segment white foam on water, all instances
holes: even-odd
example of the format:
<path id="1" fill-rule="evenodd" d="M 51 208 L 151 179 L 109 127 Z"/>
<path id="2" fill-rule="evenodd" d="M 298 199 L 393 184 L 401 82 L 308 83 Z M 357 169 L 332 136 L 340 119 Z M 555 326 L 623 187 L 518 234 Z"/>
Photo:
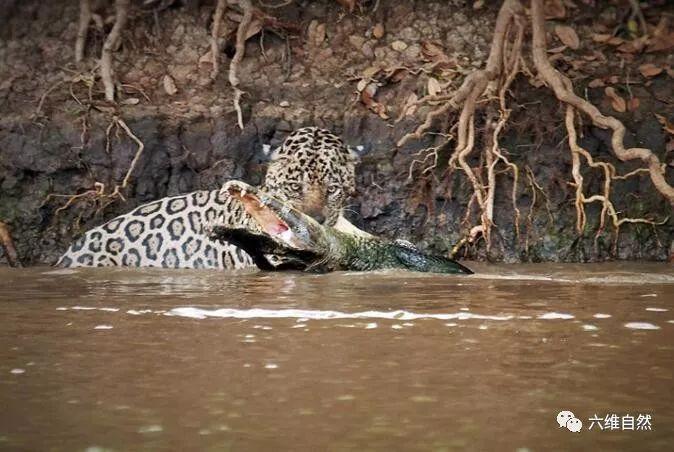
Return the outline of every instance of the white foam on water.
<path id="1" fill-rule="evenodd" d="M 650 294 L 645 294 L 639 296 L 641 297 L 657 297 L 657 294 L 655 293 L 648 293 Z"/>
<path id="2" fill-rule="evenodd" d="M 599 328 L 597 326 L 589 324 L 586 324 L 582 326 L 583 330 L 588 331 L 597 331 Z"/>
<path id="3" fill-rule="evenodd" d="M 17 368 L 13 368 L 15 369 L 11 369 L 10 372 L 11 374 L 20 375 L 18 374 L 23 374 L 26 372 L 25 369 Z"/>
<path id="4" fill-rule="evenodd" d="M 651 323 L 645 322 L 629 322 L 624 324 L 625 327 L 630 329 L 649 330 L 656 330 L 660 329 L 660 327 Z"/>
<path id="5" fill-rule="evenodd" d="M 647 311 L 656 312 L 666 312 L 670 310 L 665 308 L 652 307 L 648 307 L 644 309 Z"/>
<path id="6" fill-rule="evenodd" d="M 471 319 L 505 321 L 515 319 L 514 315 L 483 315 L 466 312 L 450 313 L 418 313 L 400 310 L 386 312 L 380 311 L 345 312 L 326 310 L 276 309 L 264 309 L 260 308 L 244 309 L 227 308 L 210 310 L 192 307 L 178 307 L 168 311 L 164 315 L 203 319 L 211 317 L 220 318 L 254 319 L 263 318 L 293 318 L 299 321 L 345 319 L 378 319 L 401 320 L 433 319 L 442 320 L 467 320 Z M 565 318 L 574 318 L 570 316 Z"/>
<path id="7" fill-rule="evenodd" d="M 597 313 L 592 316 L 595 318 L 600 319 L 604 319 L 612 317 L 610 314 L 598 313 Z"/>
<path id="8" fill-rule="evenodd" d="M 66 275 L 75 274 L 79 272 L 78 271 L 73 269 L 62 268 L 64 269 L 59 269 L 55 270 L 47 271 L 42 274 L 46 275 Z"/>
<path id="9" fill-rule="evenodd" d="M 553 312 L 549 312 L 538 316 L 539 321 L 540 320 L 567 320 L 576 318 L 574 316 L 570 314 Z"/>
<path id="10" fill-rule="evenodd" d="M 97 325 L 93 328 L 96 330 L 108 330 L 113 329 L 113 326 L 109 325 Z"/>
<path id="11" fill-rule="evenodd" d="M 149 313 L 153 313 L 155 311 L 148 309 L 139 310 L 135 310 L 131 309 L 133 310 L 127 310 L 126 312 L 127 314 L 136 315 L 140 315 Z"/>
<path id="12" fill-rule="evenodd" d="M 64 307 L 62 306 L 55 309 L 59 311 L 78 310 L 89 311 L 96 310 L 106 312 L 117 312 L 121 309 L 113 307 L 96 307 L 84 306 L 80 306 Z"/>

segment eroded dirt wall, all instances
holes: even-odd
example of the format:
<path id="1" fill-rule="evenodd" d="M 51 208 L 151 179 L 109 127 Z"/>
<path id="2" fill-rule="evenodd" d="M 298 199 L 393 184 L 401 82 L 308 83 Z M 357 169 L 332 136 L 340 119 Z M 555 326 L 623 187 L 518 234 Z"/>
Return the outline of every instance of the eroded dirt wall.
<path id="1" fill-rule="evenodd" d="M 377 234 L 405 238 L 441 252 L 449 251 L 466 230 L 462 222 L 471 192 L 460 172 L 446 178 L 446 163 L 453 147 L 439 146 L 437 167 L 424 172 L 429 162 L 413 164 L 427 147 L 444 143 L 437 132 L 399 148 L 395 142 L 422 122 L 430 107 L 409 108 L 412 93 L 418 99 L 429 93 L 431 77 L 451 91 L 470 71 L 485 64 L 498 2 L 474 11 L 471 2 L 396 1 L 364 2 L 351 14 L 334 1 L 302 1 L 268 12 L 282 23 L 249 38 L 239 73 L 245 129 L 238 129 L 227 74 L 238 16 L 233 8 L 223 26 L 221 73 L 213 83 L 208 55 L 213 1 L 163 2 L 165 9 L 144 9 L 136 3 L 114 60 L 120 87 L 117 109 L 105 103 L 95 66 L 113 11 L 108 2 L 93 3 L 104 27 L 91 26 L 83 64 L 74 64 L 74 44 L 77 31 L 78 2 L 8 2 L 0 17 L 0 213 L 0 220 L 10 225 L 21 261 L 27 264 L 51 264 L 77 234 L 149 200 L 198 189 L 213 189 L 231 177 L 259 183 L 268 157 L 263 145 L 277 146 L 291 130 L 304 125 L 319 125 L 339 133 L 349 145 L 359 146 L 358 192 L 347 214 L 360 227 Z M 501 176 L 496 202 L 497 239 L 488 257 L 479 245 L 464 250 L 468 257 L 515 261 L 579 261 L 608 259 L 668 259 L 673 234 L 672 220 L 661 226 L 624 225 L 615 251 L 610 227 L 594 242 L 600 207 L 588 209 L 589 224 L 583 238 L 575 233 L 569 154 L 563 126 L 563 110 L 549 92 L 522 77 L 515 82 L 513 113 L 501 144 L 522 169 L 528 168 L 542 191 L 535 189 L 524 170 L 519 182 L 520 236 L 516 237 L 510 195 L 512 180 L 506 175 Z M 627 143 L 653 148 L 665 162 L 671 139 L 653 112 L 674 120 L 674 82 L 667 70 L 649 78 L 640 75 L 638 68 L 645 63 L 674 68 L 671 52 L 640 53 L 628 62 L 614 48 L 592 40 L 597 23 L 623 22 L 624 12 L 614 2 L 599 2 L 593 7 L 578 1 L 578 7 L 556 22 L 574 26 L 583 43 L 578 50 L 565 49 L 556 63 L 560 70 L 571 71 L 577 91 L 628 125 Z M 671 208 L 645 176 L 615 183 L 616 208 L 628 215 L 660 220 L 671 216 Z M 104 205 L 85 195 L 61 211 L 69 198 L 49 194 L 80 194 L 103 182 L 108 191 L 125 176 L 137 147 L 119 128 L 108 129 L 114 113 L 120 115 L 146 147 L 122 199 Z M 586 126 L 582 143 L 595 157 L 614 162 L 607 132 Z M 605 86 L 614 84 L 625 99 L 640 99 L 623 112 L 615 111 L 605 95 Z M 360 81 L 368 77 L 376 82 L 375 105 L 363 101 Z M 588 191 L 600 190 L 601 174 L 589 171 L 585 176 Z M 437 47 L 447 59 L 443 73 L 433 67 Z M 431 131 L 446 133 L 454 117 L 440 119 Z M 655 3 L 647 18 L 668 9 Z M 622 173 L 635 169 L 637 164 L 622 164 Z"/>

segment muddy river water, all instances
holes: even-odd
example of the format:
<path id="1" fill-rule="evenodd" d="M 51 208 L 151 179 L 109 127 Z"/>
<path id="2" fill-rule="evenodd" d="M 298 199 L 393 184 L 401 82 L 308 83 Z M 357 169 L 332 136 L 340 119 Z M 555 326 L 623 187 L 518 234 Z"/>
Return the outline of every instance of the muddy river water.
<path id="1" fill-rule="evenodd" d="M 137 450 L 508 450 L 517 451 L 603 449 L 620 450 L 671 450 L 674 439 L 674 267 L 664 264 L 644 264 L 476 266 L 477 276 L 444 276 L 396 272 L 327 274 L 98 269 L 0 269 L 0 450 L 132 451 Z M 580 424 L 564 417 L 561 411 L 571 411 Z"/>

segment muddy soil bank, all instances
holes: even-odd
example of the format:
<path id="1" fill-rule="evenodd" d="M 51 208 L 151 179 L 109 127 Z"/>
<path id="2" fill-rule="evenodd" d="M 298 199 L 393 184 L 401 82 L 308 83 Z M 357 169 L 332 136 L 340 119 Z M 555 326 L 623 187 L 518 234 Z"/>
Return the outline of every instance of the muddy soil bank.
<path id="1" fill-rule="evenodd" d="M 208 51 L 213 2 L 159 2 L 171 5 L 161 10 L 135 9 L 114 60 L 120 89 L 117 107 L 105 104 L 94 66 L 109 24 L 105 19 L 102 30 L 92 26 L 83 64 L 73 64 L 78 12 L 76 2 L 10 2 L 0 19 L 5 25 L 0 33 L 0 218 L 11 227 L 20 258 L 27 264 L 51 264 L 76 235 L 146 201 L 198 189 L 213 189 L 232 177 L 256 184 L 264 173 L 269 145 L 276 146 L 296 127 L 315 124 L 332 130 L 359 149 L 358 190 L 347 216 L 368 232 L 407 239 L 440 252 L 449 251 L 467 229 L 463 221 L 471 192 L 466 178 L 458 172 L 447 178 L 446 168 L 452 146 L 439 146 L 437 167 L 424 171 L 428 164 L 413 163 L 424 149 L 442 144 L 442 136 L 432 134 L 399 148 L 395 142 L 422 122 L 428 107 L 408 109 L 409 94 L 426 95 L 430 76 L 455 89 L 470 70 L 483 65 L 498 4 L 475 11 L 469 2 L 375 2 L 364 2 L 354 13 L 348 14 L 334 1 L 301 2 L 268 12 L 286 24 L 281 32 L 266 31 L 250 38 L 239 71 L 245 127 L 238 129 L 227 76 L 236 11 L 226 18 L 222 41 L 222 73 L 212 82 Z M 462 250 L 467 257 L 511 261 L 590 261 L 616 258 L 667 260 L 674 235 L 674 222 L 670 219 L 663 225 L 629 224 L 622 226 L 616 249 L 610 223 L 595 241 L 600 207 L 588 208 L 588 228 L 582 236 L 576 234 L 570 158 L 562 120 L 563 110 L 549 92 L 522 78 L 515 83 L 512 117 L 501 144 L 522 171 L 518 183 L 519 237 L 511 202 L 512 177 L 500 175 L 496 204 L 497 239 L 488 255 L 480 244 Z M 576 91 L 625 122 L 629 131 L 626 144 L 652 148 L 665 162 L 669 137 L 652 112 L 674 120 L 674 82 L 666 72 L 645 80 L 635 69 L 645 62 L 674 66 L 671 54 L 644 54 L 631 61 L 622 60 L 603 49 L 607 62 L 583 69 L 558 61 L 558 67 L 575 71 Z M 613 194 L 617 210 L 628 216 L 662 220 L 671 217 L 671 207 L 654 189 L 647 175 L 615 182 Z M 102 183 L 107 194 L 124 179 L 138 146 L 118 127 L 109 128 L 114 114 L 119 115 L 145 146 L 122 199 L 102 200 L 94 196 L 82 196 L 63 209 L 70 198 L 52 196 L 84 193 Z M 598 49 L 589 36 L 598 17 L 609 23 L 621 14 L 609 1 L 560 22 L 575 26 L 583 42 L 578 54 L 589 55 Z M 376 101 L 386 107 L 386 115 L 376 114 L 357 97 L 358 82 L 375 67 L 387 70 L 404 67 L 393 79 L 379 79 Z M 640 100 L 638 107 L 622 113 L 613 111 L 602 87 L 587 87 L 592 79 L 618 76 L 622 91 Z M 635 163 L 619 164 L 611 153 L 608 133 L 585 126 L 582 144 L 598 159 L 615 163 L 622 174 L 638 168 Z M 428 42 L 440 46 L 456 67 L 456 79 L 445 79 L 427 70 Z M 585 178 L 587 193 L 600 193 L 602 173 L 586 170 Z M 104 1 L 97 10 L 104 19 L 114 12 Z M 436 125 L 434 132 L 446 132 L 450 116 Z M 167 89 L 167 76 L 177 89 Z"/>

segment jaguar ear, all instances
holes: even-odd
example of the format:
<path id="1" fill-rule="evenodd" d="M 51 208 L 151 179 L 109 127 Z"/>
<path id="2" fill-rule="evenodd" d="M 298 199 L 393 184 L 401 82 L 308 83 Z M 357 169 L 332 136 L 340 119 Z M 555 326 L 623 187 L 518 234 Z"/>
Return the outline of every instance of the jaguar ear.
<path id="1" fill-rule="evenodd" d="M 278 158 L 278 154 L 280 147 L 275 148 L 275 149 L 269 144 L 262 144 L 261 159 L 262 162 L 268 162 L 274 160 Z"/>
<path id="2" fill-rule="evenodd" d="M 360 161 L 362 156 L 365 155 L 364 149 L 365 149 L 363 145 L 359 145 L 354 147 L 350 146 L 346 146 L 349 152 L 349 158 L 354 164 L 358 164 Z"/>

